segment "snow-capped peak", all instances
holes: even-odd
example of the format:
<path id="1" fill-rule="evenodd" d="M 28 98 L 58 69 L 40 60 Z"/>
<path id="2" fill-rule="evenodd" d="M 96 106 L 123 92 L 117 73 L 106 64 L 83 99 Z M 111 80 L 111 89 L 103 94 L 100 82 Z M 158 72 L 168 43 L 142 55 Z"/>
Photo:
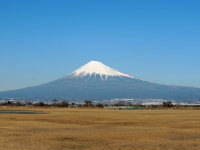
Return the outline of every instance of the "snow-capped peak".
<path id="1" fill-rule="evenodd" d="M 78 69 L 74 71 L 71 75 L 74 77 L 84 77 L 90 75 L 88 76 L 96 75 L 94 76 L 99 75 L 103 80 L 103 78 L 107 79 L 108 76 L 112 76 L 110 77 L 117 76 L 124 77 L 135 78 L 134 76 L 127 74 L 122 73 L 116 70 L 109 67 L 98 61 L 90 61 L 90 62 L 84 65 Z"/>

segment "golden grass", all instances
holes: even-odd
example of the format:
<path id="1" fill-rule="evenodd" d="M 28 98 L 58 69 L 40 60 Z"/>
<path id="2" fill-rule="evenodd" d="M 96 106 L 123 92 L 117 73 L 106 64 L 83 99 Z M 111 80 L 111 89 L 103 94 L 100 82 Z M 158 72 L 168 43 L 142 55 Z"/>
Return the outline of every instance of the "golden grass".
<path id="1" fill-rule="evenodd" d="M 27 110 L 38 110 L 48 113 L 46 114 L 0 114 L 0 149 L 3 150 L 51 150 L 79 149 L 90 150 L 122 150 L 126 149 L 135 150 L 180 150 L 200 150 L 200 110 L 114 110 L 92 109 L 78 109 L 56 108 L 30 108 Z M 4 108 L 0 107 L 0 109 L 20 109 L 18 108 Z"/>

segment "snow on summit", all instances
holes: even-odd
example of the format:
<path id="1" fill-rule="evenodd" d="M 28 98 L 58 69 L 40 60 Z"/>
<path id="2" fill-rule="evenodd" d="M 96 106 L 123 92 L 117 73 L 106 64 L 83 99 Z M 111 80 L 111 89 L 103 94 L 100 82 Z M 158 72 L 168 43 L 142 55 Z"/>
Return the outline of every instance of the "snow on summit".
<path id="1" fill-rule="evenodd" d="M 77 77 L 84 77 L 90 75 L 88 76 L 96 75 L 100 75 L 101 78 L 105 77 L 106 80 L 108 76 L 113 76 L 111 77 L 115 76 L 135 78 L 135 77 L 128 74 L 125 74 L 118 71 L 109 67 L 98 61 L 90 61 L 90 62 L 84 65 L 78 69 L 73 72 L 72 75 L 72 76 Z"/>

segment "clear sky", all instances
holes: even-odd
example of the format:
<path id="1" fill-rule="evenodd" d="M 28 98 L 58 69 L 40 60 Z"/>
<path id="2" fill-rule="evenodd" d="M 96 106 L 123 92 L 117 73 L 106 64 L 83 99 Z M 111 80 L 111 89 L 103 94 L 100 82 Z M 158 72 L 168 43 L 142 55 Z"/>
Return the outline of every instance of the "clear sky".
<path id="1" fill-rule="evenodd" d="M 183 85 L 196 87 L 200 87 L 200 0 L 167 0 L 165 1 L 157 0 L 78 0 L 2 0 L 0 2 L 0 91 L 22 88 L 48 82 L 59 78 L 65 76 L 91 60 L 97 60 L 113 68 L 125 73 L 129 73 L 148 81 L 172 85 Z"/>

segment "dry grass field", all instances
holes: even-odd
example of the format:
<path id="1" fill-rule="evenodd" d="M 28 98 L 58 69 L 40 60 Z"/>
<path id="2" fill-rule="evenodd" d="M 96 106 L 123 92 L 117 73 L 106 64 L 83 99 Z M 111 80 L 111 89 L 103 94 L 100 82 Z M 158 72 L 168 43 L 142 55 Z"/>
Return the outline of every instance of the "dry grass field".
<path id="1" fill-rule="evenodd" d="M 46 114 L 0 114 L 0 150 L 68 150 L 73 149 L 96 150 L 129 150 L 168 150 L 172 149 L 179 150 L 200 150 L 200 110 L 114 110 L 92 109 L 78 109 L 56 108 L 29 108 L 28 110 L 44 111 Z M 0 107 L 0 109 L 24 109 L 22 108 L 6 108 Z"/>

